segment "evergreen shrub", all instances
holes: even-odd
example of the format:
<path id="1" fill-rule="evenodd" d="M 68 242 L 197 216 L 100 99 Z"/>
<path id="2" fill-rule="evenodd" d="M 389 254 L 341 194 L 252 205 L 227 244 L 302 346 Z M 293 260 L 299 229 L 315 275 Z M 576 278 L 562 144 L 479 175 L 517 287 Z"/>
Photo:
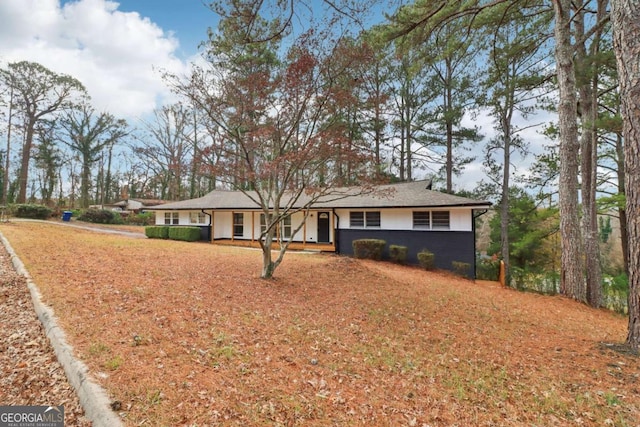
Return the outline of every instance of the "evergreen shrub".
<path id="1" fill-rule="evenodd" d="M 32 204 L 20 204 L 15 206 L 14 211 L 14 215 L 19 218 L 38 219 L 46 220 L 50 218 L 52 214 L 52 210 L 46 206 L 42 205 Z"/>
<path id="2" fill-rule="evenodd" d="M 427 270 L 433 270 L 435 267 L 435 255 L 431 252 L 425 249 L 421 251 L 417 254 L 418 261 L 421 267 Z"/>
<path id="3" fill-rule="evenodd" d="M 123 224 L 124 222 L 121 216 L 116 212 L 110 210 L 98 209 L 89 209 L 77 217 L 79 218 L 77 220 L 91 223 L 104 224 Z"/>
<path id="4" fill-rule="evenodd" d="M 200 240 L 201 235 L 201 231 L 199 227 L 175 227 L 169 227 L 168 234 L 169 239 L 176 240 L 180 240 L 185 241 L 192 242 Z"/>
<path id="5" fill-rule="evenodd" d="M 169 226 L 149 226 L 145 228 L 145 235 L 149 238 L 164 239 L 168 239 L 169 235 Z"/>
<path id="6" fill-rule="evenodd" d="M 393 262 L 401 264 L 406 264 L 407 259 L 408 255 L 408 249 L 406 246 L 394 245 L 389 245 L 389 251 L 390 257 Z"/>
<path id="7" fill-rule="evenodd" d="M 132 225 L 136 225 L 147 226 L 151 225 L 155 223 L 155 216 L 154 212 L 146 212 L 142 213 L 129 215 L 125 220 L 125 223 Z"/>
<path id="8" fill-rule="evenodd" d="M 491 258 L 477 258 L 476 263 L 476 273 L 477 279 L 481 280 L 485 280 L 496 281 L 499 279 L 500 267 L 500 260 Z"/>
<path id="9" fill-rule="evenodd" d="M 352 242 L 353 251 L 355 258 L 364 259 L 381 260 L 383 251 L 386 244 L 386 240 L 376 239 L 359 239 Z"/>
<path id="10" fill-rule="evenodd" d="M 452 267 L 455 274 L 461 276 L 461 277 L 470 278 L 471 264 L 464 262 L 456 261 L 452 261 Z"/>

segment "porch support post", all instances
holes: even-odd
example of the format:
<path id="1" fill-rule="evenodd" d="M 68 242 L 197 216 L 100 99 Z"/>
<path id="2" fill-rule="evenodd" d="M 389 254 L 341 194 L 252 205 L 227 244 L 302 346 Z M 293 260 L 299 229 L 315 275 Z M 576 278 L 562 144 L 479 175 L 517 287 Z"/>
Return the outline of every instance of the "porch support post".
<path id="1" fill-rule="evenodd" d="M 330 241 L 333 245 L 335 250 L 335 215 L 333 211 L 331 213 L 331 226 L 329 231 L 330 233 Z"/>
<path id="2" fill-rule="evenodd" d="M 303 249 L 306 248 L 307 238 L 307 221 L 309 217 L 308 215 L 305 219 L 303 215 L 304 222 L 303 225 L 303 245 L 302 243 Z"/>
<path id="3" fill-rule="evenodd" d="M 255 240 L 255 213 L 253 210 L 251 213 L 251 241 L 254 242 Z"/>
<path id="4" fill-rule="evenodd" d="M 216 237 L 215 219 L 216 211 L 211 211 L 211 243 L 212 243 L 216 240 L 215 235 Z"/>

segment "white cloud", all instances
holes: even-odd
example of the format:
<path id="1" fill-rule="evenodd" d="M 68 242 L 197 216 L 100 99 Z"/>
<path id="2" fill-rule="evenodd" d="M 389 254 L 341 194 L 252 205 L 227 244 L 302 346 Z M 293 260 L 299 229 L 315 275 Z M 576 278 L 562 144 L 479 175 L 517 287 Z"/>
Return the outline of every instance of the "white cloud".
<path id="1" fill-rule="evenodd" d="M 538 110 L 527 118 L 523 118 L 521 113 L 515 112 L 513 122 L 514 126 L 520 130 L 518 134 L 528 146 L 528 152 L 523 157 L 518 153 L 512 154 L 511 163 L 511 171 L 514 176 L 529 176 L 531 167 L 536 160 L 535 156 L 543 153 L 546 146 L 552 143 L 542 132 L 545 125 L 555 121 L 557 117 L 552 113 L 542 110 Z M 468 114 L 463 117 L 462 126 L 469 127 L 478 126 L 480 134 L 485 138 L 472 146 L 472 151 L 468 155 L 475 156 L 476 160 L 472 164 L 466 165 L 460 177 L 454 177 L 454 183 L 456 187 L 466 190 L 475 190 L 481 180 L 487 180 L 483 164 L 484 148 L 491 138 L 495 137 L 497 132 L 494 127 L 495 120 L 487 108 L 476 111 L 474 116 Z M 503 152 L 498 152 L 494 157 L 500 162 Z"/>
<path id="2" fill-rule="evenodd" d="M 171 95 L 160 77 L 159 69 L 180 73 L 186 70 L 186 64 L 176 57 L 175 53 L 179 46 L 178 40 L 148 19 L 135 12 L 122 12 L 117 10 L 118 3 L 107 0 L 79 0 L 61 5 L 59 0 L 1 0 L 0 6 L 0 60 L 3 64 L 25 60 L 37 62 L 54 71 L 71 75 L 83 83 L 91 96 L 96 109 L 105 110 L 119 117 L 132 118 L 146 115 L 156 106 L 158 101 Z"/>

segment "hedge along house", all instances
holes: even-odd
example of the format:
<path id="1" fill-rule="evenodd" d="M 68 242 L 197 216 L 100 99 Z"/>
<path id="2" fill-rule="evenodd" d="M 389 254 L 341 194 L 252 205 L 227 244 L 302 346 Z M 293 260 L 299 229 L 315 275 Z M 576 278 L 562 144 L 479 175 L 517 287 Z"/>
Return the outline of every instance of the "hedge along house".
<path id="1" fill-rule="evenodd" d="M 295 250 L 314 250 L 353 255 L 353 240 L 368 238 L 381 239 L 387 243 L 383 256 L 387 258 L 389 245 L 399 245 L 408 247 L 408 263 L 417 264 L 417 252 L 427 249 L 435 254 L 435 267 L 452 271 L 452 262 L 468 263 L 475 272 L 475 218 L 492 206 L 489 202 L 470 199 L 427 189 L 428 184 L 424 181 L 411 182 L 380 186 L 377 192 L 319 201 L 311 205 L 306 219 L 303 211 L 293 213 L 280 222 L 277 232 L 282 239 L 291 241 L 289 248 Z M 265 216 L 259 206 L 243 193 L 239 191 L 215 190 L 200 198 L 166 204 L 149 209 L 156 212 L 156 225 L 181 226 L 197 226 L 201 228 L 202 239 L 220 244 L 258 247 L 261 234 L 265 227 Z M 299 233 L 291 232 L 301 225 Z M 301 208 L 305 201 L 300 201 Z"/>

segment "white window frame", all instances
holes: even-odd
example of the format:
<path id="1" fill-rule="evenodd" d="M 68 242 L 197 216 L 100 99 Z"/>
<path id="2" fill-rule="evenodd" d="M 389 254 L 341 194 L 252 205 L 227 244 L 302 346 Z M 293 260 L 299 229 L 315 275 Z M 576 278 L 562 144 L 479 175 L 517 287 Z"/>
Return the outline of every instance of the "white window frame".
<path id="1" fill-rule="evenodd" d="M 350 228 L 367 229 L 381 229 L 381 211 L 350 211 L 350 225 L 349 223 Z M 353 225 L 355 221 L 358 225 Z M 363 218 L 360 221 L 360 215 Z"/>
<path id="2" fill-rule="evenodd" d="M 165 212 L 164 215 L 164 224 L 167 225 L 178 225 L 179 223 L 179 212 Z"/>
<path id="3" fill-rule="evenodd" d="M 381 212 L 379 211 L 366 211 L 365 214 L 365 228 L 374 228 L 378 229 L 381 228 Z"/>
<path id="4" fill-rule="evenodd" d="M 365 228 L 365 219 L 364 212 L 362 211 L 350 211 L 350 228 Z"/>
<path id="5" fill-rule="evenodd" d="M 261 212 L 260 217 L 260 231 L 261 235 L 265 233 L 267 228 L 266 218 L 267 218 L 265 214 Z M 268 215 L 271 217 L 271 214 Z"/>
<path id="6" fill-rule="evenodd" d="M 205 213 L 201 212 L 190 212 L 189 214 L 189 218 L 190 224 L 206 225 L 207 224 L 206 215 Z"/>
<path id="7" fill-rule="evenodd" d="M 244 235 L 244 213 L 240 212 L 234 212 L 232 216 L 233 228 L 233 236 L 236 237 L 243 237 Z"/>
<path id="8" fill-rule="evenodd" d="M 419 210 L 417 211 L 413 211 L 412 216 L 412 227 L 416 230 L 451 230 L 451 215 L 449 210 Z M 420 218 L 416 218 L 416 214 L 419 214 Z"/>
<path id="9" fill-rule="evenodd" d="M 451 218 L 450 211 L 439 210 L 431 211 L 431 230 L 451 230 Z"/>
<path id="10" fill-rule="evenodd" d="M 431 211 L 413 211 L 412 216 L 412 221 L 413 229 L 422 230 L 431 230 Z"/>
<path id="11" fill-rule="evenodd" d="M 292 235 L 292 225 L 291 216 L 287 214 L 280 222 L 280 229 L 281 237 L 283 240 L 287 240 L 291 239 Z"/>
<path id="12" fill-rule="evenodd" d="M 287 215 L 282 218 L 276 228 L 275 238 L 280 238 L 284 240 L 289 240 L 292 236 L 292 224 L 291 215 Z M 266 217 L 264 213 L 260 213 L 260 230 L 262 235 L 266 230 Z M 273 214 L 269 214 L 271 219 L 272 215 Z"/>

